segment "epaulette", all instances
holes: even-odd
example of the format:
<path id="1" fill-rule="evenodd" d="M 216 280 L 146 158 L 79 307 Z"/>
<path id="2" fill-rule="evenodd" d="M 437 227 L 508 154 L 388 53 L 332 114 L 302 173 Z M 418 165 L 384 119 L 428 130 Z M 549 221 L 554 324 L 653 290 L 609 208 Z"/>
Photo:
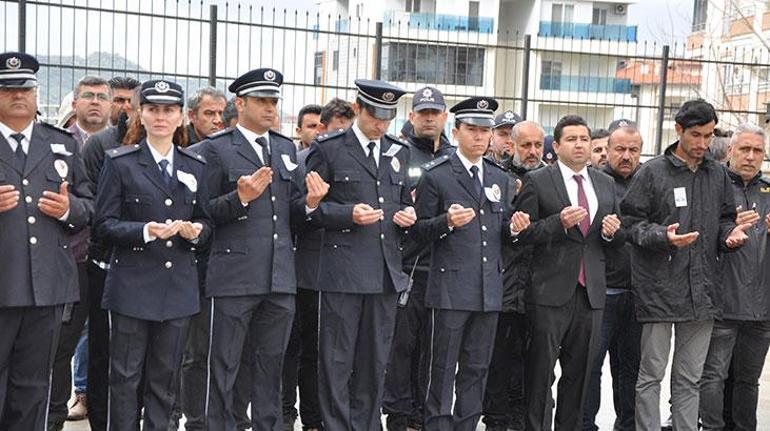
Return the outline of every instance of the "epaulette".
<path id="1" fill-rule="evenodd" d="M 206 163 L 205 159 L 203 156 L 188 148 L 183 148 L 179 147 L 179 152 L 184 155 L 197 161 L 204 164 Z"/>
<path id="2" fill-rule="evenodd" d="M 443 155 L 443 156 L 436 158 L 433 160 L 422 165 L 421 166 L 422 169 L 426 170 L 430 170 L 448 161 L 449 159 L 449 155 Z"/>
<path id="3" fill-rule="evenodd" d="M 496 167 L 505 172 L 507 172 L 507 169 L 496 161 L 486 157 L 482 157 L 482 159 L 490 165 Z"/>
<path id="4" fill-rule="evenodd" d="M 64 129 L 54 125 L 52 125 L 43 121 L 40 121 L 35 124 L 43 126 L 49 129 L 66 135 L 71 137 L 73 136 L 72 132 L 66 129 Z"/>
<path id="5" fill-rule="evenodd" d="M 409 146 L 408 142 L 404 139 L 388 134 L 385 134 L 385 138 L 386 138 L 393 143 L 398 144 L 404 146 Z"/>
<path id="6" fill-rule="evenodd" d="M 213 139 L 232 134 L 235 129 L 236 128 L 227 128 L 213 134 L 207 137 L 209 138 L 206 139 Z"/>
<path id="7" fill-rule="evenodd" d="M 269 132 L 270 135 L 274 135 L 285 139 L 289 141 L 289 142 L 293 142 L 292 139 L 284 135 L 279 132 L 273 131 L 275 130 L 270 129 Z"/>
<path id="8" fill-rule="evenodd" d="M 129 154 L 136 152 L 140 150 L 140 146 L 138 143 L 133 145 L 124 145 L 107 151 L 106 154 L 111 158 L 116 158 L 124 155 Z"/>
<path id="9" fill-rule="evenodd" d="M 339 129 L 339 130 L 327 133 L 324 133 L 316 137 L 316 141 L 321 142 L 334 138 L 341 135 L 345 133 L 346 131 L 342 129 Z"/>

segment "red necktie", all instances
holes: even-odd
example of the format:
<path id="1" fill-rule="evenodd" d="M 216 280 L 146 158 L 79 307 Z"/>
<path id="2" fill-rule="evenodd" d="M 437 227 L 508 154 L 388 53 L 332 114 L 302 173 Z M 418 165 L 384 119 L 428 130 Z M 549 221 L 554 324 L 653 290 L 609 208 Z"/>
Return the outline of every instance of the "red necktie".
<path id="1" fill-rule="evenodd" d="M 579 223 L 579 229 L 584 237 L 587 236 L 590 226 L 590 212 L 587 197 L 583 185 L 583 179 L 582 175 L 574 175 L 573 177 L 577 184 L 578 190 L 578 205 L 586 210 L 587 214 Z M 578 281 L 580 285 L 585 287 L 586 281 L 584 260 L 581 256 L 581 263 Z"/>

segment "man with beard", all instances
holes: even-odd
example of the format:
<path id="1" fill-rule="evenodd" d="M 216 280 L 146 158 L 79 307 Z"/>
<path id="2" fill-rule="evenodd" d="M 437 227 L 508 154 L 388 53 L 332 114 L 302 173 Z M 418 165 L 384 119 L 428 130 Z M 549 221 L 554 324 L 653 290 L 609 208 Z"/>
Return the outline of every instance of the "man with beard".
<path id="1" fill-rule="evenodd" d="M 616 418 L 613 430 L 624 431 L 631 431 L 635 428 L 634 409 L 635 387 L 639 368 L 641 327 L 634 317 L 634 300 L 631 282 L 630 244 L 626 244 L 606 256 L 606 272 L 607 286 L 606 299 L 598 350 L 591 366 L 583 418 L 583 431 L 599 430 L 594 421 L 601 402 L 601 370 L 606 355 L 609 350 L 613 393 L 613 401 Z M 624 196 L 639 165 L 642 145 L 642 138 L 636 126 L 628 120 L 620 119 L 610 124 L 608 140 L 607 163 L 603 168 L 598 168 L 613 178 L 615 183 L 615 194 L 619 200 Z"/>
<path id="2" fill-rule="evenodd" d="M 601 170 L 607 163 L 608 154 L 608 141 L 610 132 L 605 129 L 597 129 L 592 131 L 591 136 L 591 151 L 590 164 L 593 168 Z"/>
<path id="3" fill-rule="evenodd" d="M 188 116 L 189 122 L 188 129 L 189 145 L 192 145 L 224 129 L 225 125 L 223 118 L 223 114 L 227 101 L 223 92 L 212 87 L 204 87 L 197 90 L 188 100 Z"/>
<path id="4" fill-rule="evenodd" d="M 502 251 L 503 275 L 503 308 L 499 316 L 494 349 L 489 371 L 489 377 L 484 398 L 484 422 L 490 431 L 504 431 L 509 427 L 515 430 L 524 430 L 525 411 L 523 379 L 524 375 L 524 359 L 526 343 L 526 327 L 524 294 L 530 282 L 531 270 L 532 246 L 524 247 L 504 247 Z M 498 115 L 495 121 L 493 141 L 500 136 L 510 136 L 512 141 L 513 157 L 509 158 L 504 165 L 512 181 L 520 188 L 526 173 L 546 166 L 542 159 L 545 133 L 540 125 L 531 121 L 516 121 L 519 117 L 510 110 Z"/>
<path id="5" fill-rule="evenodd" d="M 408 427 L 420 429 L 422 422 L 422 409 L 425 396 L 423 387 L 427 373 L 424 347 L 430 341 L 427 329 L 429 312 L 425 308 L 424 299 L 429 267 L 430 249 L 408 238 L 404 242 L 403 270 L 410 275 L 411 289 L 400 296 L 393 343 L 387 368 L 383 404 L 383 411 L 387 416 L 388 431 L 405 431 Z M 447 117 L 446 106 L 443 95 L 437 88 L 425 87 L 414 92 L 409 120 L 401 129 L 410 150 L 410 159 L 406 170 L 409 189 L 414 191 L 422 173 L 420 166 L 444 155 L 452 154 L 454 149 L 443 132 Z"/>

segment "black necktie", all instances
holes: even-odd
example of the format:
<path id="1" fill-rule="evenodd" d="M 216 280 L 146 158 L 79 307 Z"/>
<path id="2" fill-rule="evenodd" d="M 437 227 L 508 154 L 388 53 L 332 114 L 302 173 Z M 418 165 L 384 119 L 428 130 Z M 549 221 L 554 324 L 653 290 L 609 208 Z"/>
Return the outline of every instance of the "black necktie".
<path id="1" fill-rule="evenodd" d="M 23 149 L 22 142 L 24 138 L 23 134 L 17 133 L 19 134 L 12 134 L 11 136 L 17 143 L 15 154 L 16 158 L 16 164 L 19 170 L 23 170 L 25 166 L 26 162 L 26 154 Z"/>
<path id="2" fill-rule="evenodd" d="M 474 184 L 474 188 L 477 196 L 479 198 L 481 198 L 482 189 L 482 185 L 480 181 L 479 175 L 479 170 L 478 166 L 474 165 L 470 167 L 471 175 Z"/>
<path id="3" fill-rule="evenodd" d="M 268 167 L 271 166 L 270 152 L 268 146 L 267 140 L 263 137 L 258 137 L 255 142 L 261 146 L 261 150 L 263 165 Z"/>
<path id="4" fill-rule="evenodd" d="M 369 142 L 368 147 L 369 151 L 367 159 L 371 168 L 374 173 L 378 172 L 378 168 L 375 157 L 374 156 L 374 152 L 376 147 L 376 143 L 374 142 Z"/>
<path id="5" fill-rule="evenodd" d="M 164 159 L 157 163 L 160 166 L 162 178 L 165 184 L 169 189 L 171 188 L 172 178 L 168 171 L 167 166 L 168 168 L 169 162 L 169 161 L 165 159 Z"/>

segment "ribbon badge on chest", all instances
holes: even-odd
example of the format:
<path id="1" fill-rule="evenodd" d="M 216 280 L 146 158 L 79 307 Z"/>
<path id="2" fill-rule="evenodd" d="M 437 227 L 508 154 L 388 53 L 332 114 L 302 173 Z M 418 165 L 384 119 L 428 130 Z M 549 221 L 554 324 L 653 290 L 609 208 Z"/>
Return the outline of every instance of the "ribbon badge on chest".
<path id="1" fill-rule="evenodd" d="M 501 191 L 500 187 L 496 184 L 493 184 L 492 187 L 485 187 L 484 190 L 487 199 L 493 202 L 500 202 L 501 196 Z"/>
<path id="2" fill-rule="evenodd" d="M 61 159 L 58 159 L 54 161 L 54 167 L 59 176 L 64 180 L 65 180 L 69 171 L 69 168 L 66 161 Z"/>
<path id="3" fill-rule="evenodd" d="M 179 181 L 183 184 L 193 193 L 197 192 L 197 181 L 194 175 L 189 173 L 184 172 L 180 170 L 177 170 L 177 177 Z"/>

